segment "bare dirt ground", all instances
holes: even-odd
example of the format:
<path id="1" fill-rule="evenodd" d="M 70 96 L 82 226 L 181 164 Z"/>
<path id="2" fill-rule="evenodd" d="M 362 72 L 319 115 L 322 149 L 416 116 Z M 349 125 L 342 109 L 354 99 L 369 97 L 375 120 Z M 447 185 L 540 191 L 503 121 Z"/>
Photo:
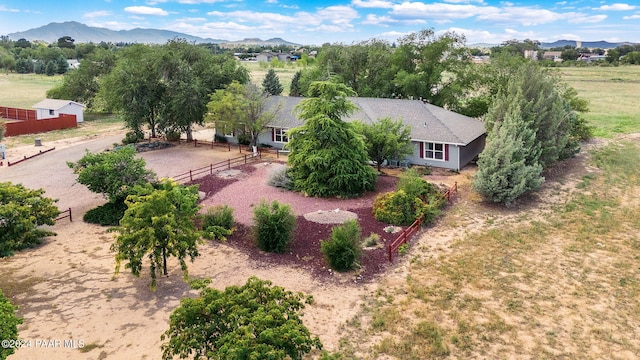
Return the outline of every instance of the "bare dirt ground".
<path id="1" fill-rule="evenodd" d="M 19 330 L 21 339 L 31 340 L 30 347 L 19 349 L 14 357 L 18 359 L 160 359 L 161 334 L 168 328 L 169 316 L 182 297 L 195 295 L 182 280 L 179 264 L 171 258 L 169 262 L 169 276 L 159 279 L 157 292 L 150 291 L 148 273 L 136 278 L 123 269 L 120 275 L 114 276 L 114 258 L 109 249 L 114 237 L 103 228 L 82 223 L 80 214 L 74 214 L 75 222 L 61 221 L 52 229 L 59 235 L 47 239 L 41 247 L 17 253 L 14 257 L 0 259 L 1 287 L 20 308 L 19 313 L 25 320 Z M 375 298 L 380 285 L 393 288 L 406 282 L 410 257 L 401 257 L 368 281 L 357 282 L 354 273 L 319 276 L 316 272 L 288 261 L 272 261 L 255 258 L 255 254 L 233 244 L 208 242 L 201 246 L 201 256 L 189 265 L 189 276 L 196 278 L 211 277 L 216 288 L 243 284 L 250 275 L 265 279 L 293 291 L 300 291 L 313 295 L 315 302 L 305 309 L 304 322 L 313 334 L 319 336 L 327 351 L 337 349 L 345 322 L 354 317 L 369 298 Z M 285 202 L 300 202 L 293 207 L 301 219 L 306 214 L 319 210 L 326 211 L 338 208 L 356 213 L 367 206 L 363 200 L 355 199 L 346 201 L 309 199 L 305 202 L 290 199 L 279 190 L 269 194 L 250 181 L 265 182 L 268 175 L 268 168 L 276 163 L 260 162 L 252 174 L 235 173 L 244 181 L 230 180 L 205 199 L 204 206 L 230 202 L 240 197 L 252 205 L 263 199 L 277 198 Z M 458 216 L 455 204 L 437 224 L 425 230 L 415 243 L 416 248 L 428 249 L 434 257 L 447 252 L 450 245 L 461 234 L 490 225 L 487 219 L 506 219 L 518 216 L 513 210 L 498 208 L 477 207 L 478 211 Z M 160 177 L 182 172 L 187 165 L 195 168 L 199 165 L 185 164 L 186 153 L 201 154 L 198 158 L 201 162 L 237 155 L 204 147 L 194 148 L 181 147 L 142 154 Z M 457 173 L 439 172 L 430 176 L 430 181 L 450 185 L 457 181 L 460 190 L 455 202 L 463 205 L 478 204 L 479 200 L 469 188 L 474 168 Z M 544 216 L 544 208 L 564 199 L 567 192 L 549 191 L 520 206 L 530 216 Z M 235 212 L 237 221 L 247 226 L 250 222 L 250 205 Z M 561 186 L 574 187 L 577 175 Z M 542 210 L 537 210 L 539 200 L 543 200 Z M 181 168 L 173 168 L 173 164 L 180 164 Z"/>

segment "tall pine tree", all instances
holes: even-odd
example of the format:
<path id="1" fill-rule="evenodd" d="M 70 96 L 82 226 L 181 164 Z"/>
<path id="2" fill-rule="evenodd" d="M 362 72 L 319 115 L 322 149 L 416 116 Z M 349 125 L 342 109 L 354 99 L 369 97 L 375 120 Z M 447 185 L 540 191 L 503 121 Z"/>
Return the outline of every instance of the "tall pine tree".
<path id="1" fill-rule="evenodd" d="M 275 70 L 271 68 L 268 71 L 262 83 L 263 89 L 265 93 L 276 96 L 281 94 L 283 90 L 283 87 L 280 82 L 278 76 L 275 72 Z"/>
<path id="2" fill-rule="evenodd" d="M 296 109 L 300 118 L 304 120 L 304 125 L 291 129 L 288 146 L 291 152 L 288 158 L 289 169 L 288 174 L 292 181 L 296 190 L 301 191 L 310 196 L 328 197 L 333 196 L 348 197 L 357 196 L 368 190 L 373 190 L 377 174 L 367 163 L 368 157 L 363 138 L 353 128 L 352 124 L 346 122 L 341 119 L 352 113 L 356 107 L 346 97 L 356 95 L 348 86 L 327 82 L 315 82 L 310 85 L 309 98 L 302 100 Z"/>
<path id="3" fill-rule="evenodd" d="M 300 83 L 300 79 L 302 75 L 302 70 L 298 70 L 294 75 L 292 79 L 289 92 L 289 96 L 295 97 L 299 97 L 302 96 L 302 92 Z"/>

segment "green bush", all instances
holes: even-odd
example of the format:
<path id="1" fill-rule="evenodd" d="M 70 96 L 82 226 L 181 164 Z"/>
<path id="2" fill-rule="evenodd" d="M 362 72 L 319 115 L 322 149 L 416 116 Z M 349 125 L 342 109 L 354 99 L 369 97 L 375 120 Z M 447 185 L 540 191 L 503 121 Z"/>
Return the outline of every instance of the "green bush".
<path id="1" fill-rule="evenodd" d="M 274 200 L 270 205 L 263 200 L 254 210 L 254 234 L 258 247 L 264 251 L 270 252 L 281 253 L 286 251 L 292 241 L 294 232 L 296 225 L 296 218 L 289 205 L 281 204 Z"/>
<path id="2" fill-rule="evenodd" d="M 424 199 L 434 194 L 438 193 L 438 189 L 434 185 L 423 179 L 416 168 L 409 169 L 399 177 L 397 186 L 397 190 L 403 190 L 408 196 L 413 197 Z"/>
<path id="3" fill-rule="evenodd" d="M 0 289 L 0 325 L 0 339 L 4 342 L 5 340 L 10 341 L 14 341 L 18 340 L 18 331 L 17 326 L 23 322 L 23 320 L 16 316 L 16 307 L 10 303 L 9 299 L 5 297 Z M 0 349 L 0 359 L 5 359 L 10 355 L 14 353 L 14 347 L 8 346 L 2 346 Z"/>
<path id="4" fill-rule="evenodd" d="M 165 136 L 167 141 L 179 141 L 181 136 L 181 134 L 179 131 L 175 130 L 169 130 L 165 132 Z"/>
<path id="5" fill-rule="evenodd" d="M 144 133 L 141 131 L 130 131 L 125 134 L 125 137 L 122 141 L 123 144 L 134 144 L 144 139 Z"/>
<path id="6" fill-rule="evenodd" d="M 347 271 L 352 269 L 358 265 L 362 252 L 361 229 L 356 220 L 347 220 L 344 224 L 333 227 L 330 239 L 321 242 L 321 251 L 326 259 L 330 267 L 337 271 Z"/>
<path id="7" fill-rule="evenodd" d="M 235 222 L 233 215 L 233 209 L 225 205 L 220 206 L 215 206 L 208 209 L 206 214 L 202 218 L 203 237 L 210 240 L 218 239 L 222 240 L 226 240 L 226 236 L 231 235 Z"/>
<path id="8" fill-rule="evenodd" d="M 221 143 L 227 143 L 228 141 L 228 140 L 224 135 L 215 133 L 217 134 L 214 135 L 214 142 Z"/>
<path id="9" fill-rule="evenodd" d="M 414 222 L 417 216 L 415 205 L 416 201 L 420 201 L 419 199 L 410 196 L 403 190 L 399 190 L 394 192 L 389 192 L 379 195 L 375 198 L 372 210 L 376 220 L 389 224 L 404 226 L 409 225 Z"/>
<path id="10" fill-rule="evenodd" d="M 95 224 L 103 226 L 118 226 L 120 220 L 123 217 L 127 207 L 123 200 L 122 201 L 110 202 L 87 211 L 83 217 L 83 220 L 87 223 Z"/>

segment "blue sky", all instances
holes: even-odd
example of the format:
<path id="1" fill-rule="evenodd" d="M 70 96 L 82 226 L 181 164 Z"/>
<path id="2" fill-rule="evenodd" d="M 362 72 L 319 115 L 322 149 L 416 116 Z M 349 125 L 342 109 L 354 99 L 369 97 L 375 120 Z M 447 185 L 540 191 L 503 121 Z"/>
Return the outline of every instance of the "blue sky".
<path id="1" fill-rule="evenodd" d="M 342 43 L 349 44 L 374 38 L 392 41 L 405 34 L 432 27 L 438 32 L 452 31 L 465 35 L 468 44 L 481 43 L 498 43 L 511 39 L 532 39 L 548 42 L 563 39 L 590 41 L 606 40 L 613 42 L 625 41 L 640 42 L 640 2 L 636 0 L 621 2 L 593 0 L 561 1 L 548 1 L 442 0 L 438 1 L 390 0 L 179 0 L 69 0 L 63 1 L 41 0 L 0 0 L 0 35 L 42 26 L 52 22 L 77 21 L 88 25 L 118 30 L 138 28 L 151 28 L 171 30 L 207 38 L 238 40 L 248 37 L 269 38 L 276 37 L 302 44 Z"/>

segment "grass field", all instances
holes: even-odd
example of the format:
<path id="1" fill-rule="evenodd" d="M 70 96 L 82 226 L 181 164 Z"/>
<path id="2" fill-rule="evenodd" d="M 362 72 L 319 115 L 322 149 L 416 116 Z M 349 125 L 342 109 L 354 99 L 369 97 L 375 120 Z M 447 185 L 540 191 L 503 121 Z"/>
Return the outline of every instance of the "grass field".
<path id="1" fill-rule="evenodd" d="M 303 68 L 293 63 L 289 63 L 280 68 L 273 68 L 278 76 L 280 82 L 283 86 L 283 91 L 282 95 L 287 96 L 289 92 L 291 81 L 296 72 Z M 243 66 L 249 69 L 251 73 L 251 81 L 260 87 L 262 86 L 262 82 L 267 73 L 270 68 L 262 66 L 257 62 L 242 62 Z"/>
<path id="2" fill-rule="evenodd" d="M 622 66 L 618 67 L 585 67 L 559 68 L 560 76 L 571 86 L 577 90 L 579 95 L 588 101 L 590 112 L 585 115 L 586 119 L 596 128 L 596 136 L 610 138 L 617 134 L 640 132 L 640 110 L 637 105 L 640 98 L 640 66 Z"/>
<path id="3" fill-rule="evenodd" d="M 31 109 L 33 105 L 43 100 L 46 96 L 46 92 L 50 89 L 61 83 L 63 78 L 59 75 L 55 76 L 28 74 L 1 73 L 0 76 L 0 106 L 14 107 L 19 108 Z"/>

